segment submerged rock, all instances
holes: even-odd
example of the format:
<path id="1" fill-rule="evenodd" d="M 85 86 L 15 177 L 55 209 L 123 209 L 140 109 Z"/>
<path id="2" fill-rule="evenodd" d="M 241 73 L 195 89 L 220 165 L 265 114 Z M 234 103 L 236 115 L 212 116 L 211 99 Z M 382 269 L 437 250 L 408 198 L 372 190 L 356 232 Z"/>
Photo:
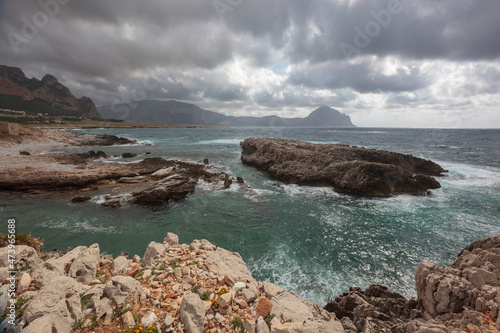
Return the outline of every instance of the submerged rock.
<path id="1" fill-rule="evenodd" d="M 284 182 L 313 186 L 331 186 L 341 192 L 367 196 L 384 197 L 399 193 L 416 194 L 426 193 L 430 189 L 440 188 L 440 184 L 430 175 L 437 176 L 446 171 L 436 163 L 409 155 L 337 144 L 315 144 L 304 142 L 276 139 L 249 138 L 241 142 L 242 150 L 241 158 L 244 163 L 268 172 L 277 179 Z"/>

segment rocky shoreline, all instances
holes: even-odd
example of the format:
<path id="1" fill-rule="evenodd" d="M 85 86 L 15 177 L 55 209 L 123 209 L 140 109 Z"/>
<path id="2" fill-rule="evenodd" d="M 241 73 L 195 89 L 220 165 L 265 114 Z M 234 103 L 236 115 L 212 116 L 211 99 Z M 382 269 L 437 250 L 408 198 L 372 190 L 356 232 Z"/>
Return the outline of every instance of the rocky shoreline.
<path id="1" fill-rule="evenodd" d="M 316 144 L 305 142 L 277 139 L 249 138 L 240 143 L 242 150 L 241 159 L 243 163 L 267 172 L 273 177 L 284 182 L 312 186 L 331 186 L 336 190 L 340 192 L 358 195 L 378 197 L 386 197 L 396 194 L 425 194 L 431 189 L 436 189 L 441 186 L 432 176 L 439 176 L 446 171 L 436 163 L 409 155 L 337 144 Z"/>
<path id="2" fill-rule="evenodd" d="M 254 333 L 319 332 L 341 333 L 376 332 L 440 333 L 451 332 L 498 332 L 500 295 L 500 235 L 473 242 L 463 250 L 450 268 L 441 268 L 431 263 L 421 262 L 416 273 L 417 299 L 407 299 L 381 285 L 371 285 L 364 291 L 356 287 L 326 305 L 324 309 L 301 298 L 295 294 L 271 283 L 258 281 L 253 278 L 240 255 L 218 247 L 206 240 L 195 240 L 190 244 L 180 244 L 177 235 L 168 232 L 162 243 L 150 242 L 142 258 L 136 255 L 132 259 L 125 252 L 116 257 L 100 254 L 99 245 L 80 246 L 65 253 L 54 251 L 38 253 L 35 249 L 25 245 L 16 245 L 16 271 L 13 276 L 8 272 L 7 247 L 0 248 L 0 312 L 8 315 L 0 327 L 13 332 L 97 333 L 106 332 L 250 332 Z M 9 289 L 14 291 L 18 306 L 11 319 Z"/>
<path id="3" fill-rule="evenodd" d="M 21 138 L 11 137 L 3 140 L 12 146 L 0 157 L 0 191 L 17 192 L 27 192 L 32 194 L 49 193 L 55 191 L 76 191 L 72 202 L 82 202 L 90 200 L 90 196 L 101 187 L 112 186 L 115 193 L 107 195 L 103 206 L 118 207 L 124 204 L 159 205 L 183 199 L 194 192 L 197 184 L 200 180 L 210 183 L 216 190 L 228 188 L 237 178 L 212 169 L 208 162 L 197 164 L 165 159 L 158 157 L 151 157 L 146 153 L 143 160 L 135 163 L 121 164 L 102 163 L 98 159 L 110 157 L 101 151 L 92 151 L 71 155 L 41 154 L 40 146 L 46 149 L 63 145 L 82 146 L 102 146 L 136 144 L 135 141 L 110 135 L 77 134 L 70 132 L 22 128 L 28 132 Z M 123 153 L 123 158 L 135 157 L 134 154 Z M 239 184 L 243 183 L 240 179 Z"/>

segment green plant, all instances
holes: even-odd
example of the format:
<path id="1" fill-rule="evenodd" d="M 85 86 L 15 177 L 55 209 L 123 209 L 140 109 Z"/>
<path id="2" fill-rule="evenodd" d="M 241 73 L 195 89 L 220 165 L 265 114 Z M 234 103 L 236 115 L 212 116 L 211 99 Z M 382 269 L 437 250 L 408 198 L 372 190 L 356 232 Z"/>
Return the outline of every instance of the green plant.
<path id="1" fill-rule="evenodd" d="M 168 265 L 172 268 L 174 269 L 178 267 L 180 267 L 180 266 L 177 261 L 173 260 L 169 261 Z"/>
<path id="2" fill-rule="evenodd" d="M 233 321 L 233 328 L 235 331 L 239 331 L 240 333 L 244 333 L 245 331 L 245 330 L 241 317 L 235 317 Z"/>
<path id="3" fill-rule="evenodd" d="M 140 280 L 142 277 L 144 273 L 142 272 L 137 273 L 134 277 L 135 279 Z"/>
<path id="4" fill-rule="evenodd" d="M 15 311 L 16 319 L 17 319 L 21 318 L 24 314 L 25 309 L 33 297 L 25 298 L 22 296 L 21 296 L 16 299 L 16 313 Z"/>
<path id="5" fill-rule="evenodd" d="M 71 331 L 74 331 L 83 325 L 85 318 L 82 318 L 72 323 L 71 327 Z"/>
<path id="6" fill-rule="evenodd" d="M 104 273 L 98 272 L 97 272 L 96 276 L 103 284 L 107 282 L 110 278 L 110 276 Z"/>
<path id="7" fill-rule="evenodd" d="M 491 286 L 496 287 L 500 287 L 500 279 L 499 281 L 492 283 L 488 284 Z"/>
<path id="8" fill-rule="evenodd" d="M 191 290 L 193 293 L 197 293 L 198 291 L 201 287 L 200 285 L 196 285 L 192 287 Z"/>
<path id="9" fill-rule="evenodd" d="M 208 291 L 206 292 L 202 295 L 200 296 L 201 300 L 205 301 L 209 301 L 210 299 L 210 294 L 212 294 Z"/>
<path id="10" fill-rule="evenodd" d="M 81 307 L 82 311 L 84 310 L 90 301 L 90 299 L 86 298 L 81 298 Z"/>
<path id="11" fill-rule="evenodd" d="M 127 305 L 125 304 L 123 304 L 119 306 L 113 311 L 112 317 L 113 319 L 119 317 L 125 313 L 129 310 Z"/>
<path id="12" fill-rule="evenodd" d="M 265 321 L 267 324 L 270 329 L 271 327 L 271 321 L 277 316 L 274 314 L 268 314 L 265 319 Z"/>
<path id="13" fill-rule="evenodd" d="M 95 313 L 92 315 L 90 328 L 92 329 L 99 325 L 99 323 L 100 319 L 96 313 Z"/>

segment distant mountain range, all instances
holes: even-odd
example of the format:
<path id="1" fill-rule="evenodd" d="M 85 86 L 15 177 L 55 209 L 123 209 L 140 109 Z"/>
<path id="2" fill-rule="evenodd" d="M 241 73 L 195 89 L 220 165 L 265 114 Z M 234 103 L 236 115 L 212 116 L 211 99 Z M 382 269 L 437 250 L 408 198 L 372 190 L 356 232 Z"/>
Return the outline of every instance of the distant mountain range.
<path id="1" fill-rule="evenodd" d="M 288 127 L 354 127 L 349 116 L 329 107 L 322 106 L 315 110 L 304 118 L 283 118 L 276 116 L 252 117 L 240 116 L 242 117 L 228 116 L 216 112 L 205 110 L 195 105 L 172 100 L 168 101 L 150 101 L 144 100 L 131 103 L 127 103 L 115 105 L 107 105 L 97 108 L 104 119 L 118 119 L 136 122 L 188 125 L 229 126 Z"/>
<path id="2" fill-rule="evenodd" d="M 20 111 L 24 111 L 29 114 L 47 114 L 53 116 L 72 116 L 95 119 L 101 118 L 93 101 L 89 97 L 84 97 L 77 99 L 68 88 L 63 85 L 52 75 L 45 75 L 41 81 L 35 78 L 28 79 L 20 68 L 0 65 L 0 108 Z"/>

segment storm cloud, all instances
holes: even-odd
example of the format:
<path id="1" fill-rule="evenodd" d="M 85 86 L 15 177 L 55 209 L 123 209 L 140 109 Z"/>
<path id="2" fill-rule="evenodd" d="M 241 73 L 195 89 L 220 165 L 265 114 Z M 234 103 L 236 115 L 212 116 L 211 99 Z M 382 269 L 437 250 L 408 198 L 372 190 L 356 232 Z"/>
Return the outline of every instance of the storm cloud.
<path id="1" fill-rule="evenodd" d="M 87 1 L 65 0 L 9 1 L 0 1 L 0 63 L 22 68 L 28 76 L 40 78 L 50 72 L 78 96 L 89 96 L 98 104 L 121 103 L 140 99 L 177 100 L 195 103 L 201 107 L 231 115 L 261 115 L 276 114 L 289 117 L 304 116 L 320 105 L 327 105 L 349 114 L 356 125 L 365 126 L 500 127 L 500 75 L 500 7 L 497 0 L 472 1 L 432 0 L 376 0 L 368 2 L 357 0 L 306 1 L 298 0 L 261 1 L 239 0 L 136 1 L 128 0 Z"/>

